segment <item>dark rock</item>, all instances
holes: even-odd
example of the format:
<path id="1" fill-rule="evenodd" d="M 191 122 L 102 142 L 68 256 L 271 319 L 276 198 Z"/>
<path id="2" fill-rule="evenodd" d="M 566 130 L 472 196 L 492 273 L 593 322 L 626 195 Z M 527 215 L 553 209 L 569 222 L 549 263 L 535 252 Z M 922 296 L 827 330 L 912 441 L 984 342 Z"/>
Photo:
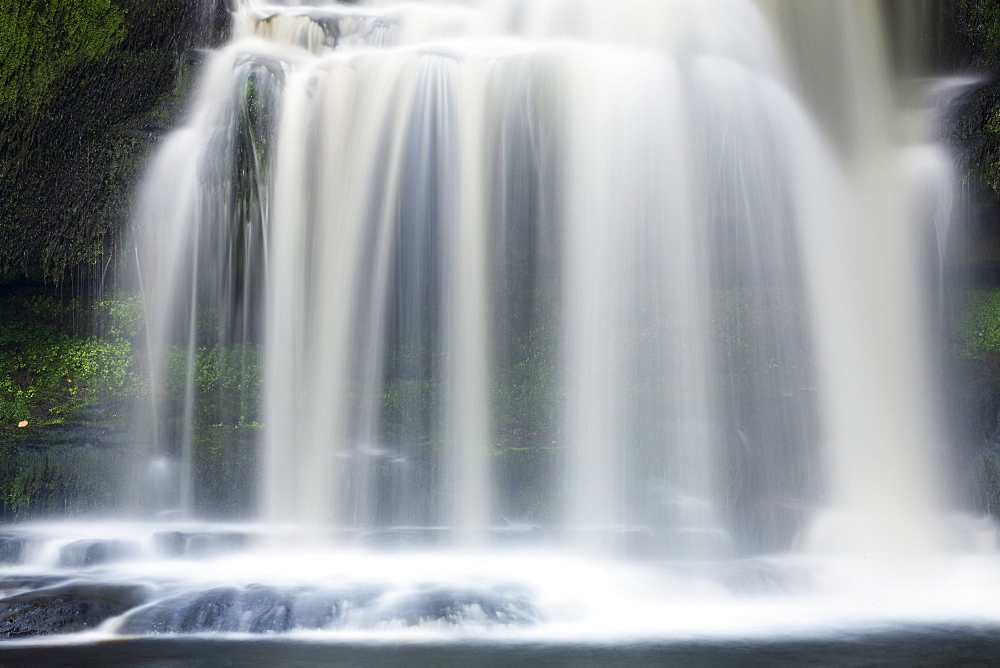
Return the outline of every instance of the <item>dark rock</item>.
<path id="1" fill-rule="evenodd" d="M 34 384 L 34 379 L 28 368 L 21 368 L 15 372 L 13 377 L 18 386 L 23 390 Z"/>
<path id="2" fill-rule="evenodd" d="M 131 634 L 165 633 L 180 634 L 215 632 L 278 633 L 299 629 L 325 629 L 348 625 L 371 628 L 386 623 L 401 623 L 412 626 L 429 621 L 459 624 L 467 620 L 489 624 L 524 625 L 537 620 L 537 615 L 523 591 L 506 589 L 462 590 L 450 588 L 428 588 L 413 592 L 386 594 L 382 588 L 361 586 L 342 589 L 321 589 L 251 585 L 246 587 L 221 587 L 207 591 L 173 596 L 138 610 L 123 623 L 121 631 Z"/>
<path id="3" fill-rule="evenodd" d="M 0 600 L 0 637 L 15 638 L 64 633 L 71 633 L 93 628 L 109 618 L 120 615 L 145 601 L 148 594 L 144 587 L 136 585 L 86 585 L 76 584 L 24 593 Z"/>
<path id="4" fill-rule="evenodd" d="M 238 619 L 234 612 L 238 591 L 231 589 L 219 589 L 203 594 L 184 610 L 175 624 L 165 625 L 160 628 L 154 626 L 152 630 L 157 631 L 164 630 L 185 633 L 209 631 L 238 631 Z"/>
<path id="5" fill-rule="evenodd" d="M 295 597 L 291 594 L 273 590 L 263 587 L 254 587 L 247 590 L 244 594 L 242 602 L 245 609 L 249 611 L 247 626 L 247 630 L 252 633 L 278 632 L 291 630 L 295 625 L 295 618 L 293 612 L 295 605 Z"/>
<path id="6" fill-rule="evenodd" d="M 128 559 L 136 556 L 141 553 L 141 546 L 138 542 L 119 540 L 81 540 L 66 545 L 60 551 L 60 566 L 67 568 L 77 568 L 98 565 Z"/>
<path id="7" fill-rule="evenodd" d="M 7 564 L 15 564 L 19 560 L 26 543 L 25 537 L 9 534 L 4 535 L 0 535 L 0 563 Z"/>
<path id="8" fill-rule="evenodd" d="M 129 618 L 122 627 L 126 633 L 178 633 L 233 632 L 241 630 L 241 623 L 248 612 L 252 615 L 254 610 L 247 611 L 240 605 L 241 591 L 236 588 L 219 588 L 198 594 L 192 598 L 187 595 L 178 596 L 161 601 Z"/>
<path id="9" fill-rule="evenodd" d="M 294 591 L 263 587 L 253 587 L 245 590 L 234 588 L 220 588 L 201 593 L 192 598 L 186 595 L 163 600 L 130 618 L 124 625 L 124 631 L 131 633 L 168 633 L 245 632 L 255 633 L 287 631 L 294 627 L 293 609 L 295 596 Z"/>
<path id="10" fill-rule="evenodd" d="M 186 538 L 183 533 L 174 531 L 156 533 L 153 537 L 153 543 L 156 551 L 164 556 L 171 557 L 183 556 L 185 550 Z"/>
<path id="11" fill-rule="evenodd" d="M 378 597 L 378 592 L 370 589 L 356 588 L 338 591 L 309 589 L 296 587 L 273 587 L 261 585 L 252 585 L 244 588 L 228 587 L 213 589 L 205 592 L 175 596 L 158 602 L 132 615 L 122 626 L 125 633 L 189 633 L 222 632 L 262 633 L 285 632 L 295 629 L 321 629 L 333 626 L 342 621 L 345 610 L 366 607 Z"/>
<path id="12" fill-rule="evenodd" d="M 187 556 L 201 557 L 211 556 L 240 550 L 250 546 L 250 535 L 238 533 L 204 533 L 188 535 L 186 551 Z"/>
<path id="13" fill-rule="evenodd" d="M 438 621 L 456 625 L 466 620 L 508 625 L 523 625 L 532 623 L 538 616 L 523 591 L 498 589 L 494 590 L 463 590 L 447 588 L 430 588 L 394 600 L 381 611 L 382 621 L 402 622 L 410 626 L 429 621 Z"/>
<path id="14" fill-rule="evenodd" d="M 984 449 L 975 463 L 974 472 L 974 486 L 978 492 L 977 498 L 978 504 L 976 509 L 989 513 L 994 517 L 1000 516 L 1000 445 L 994 444 L 992 446 Z"/>
<path id="15" fill-rule="evenodd" d="M 154 534 L 153 540 L 157 550 L 165 556 L 174 557 L 202 557 L 218 555 L 247 548 L 252 542 L 250 535 L 236 532 L 204 533 L 191 533 L 171 531 Z"/>
<path id="16" fill-rule="evenodd" d="M 45 575 L 47 576 L 10 576 L 0 578 L 0 592 L 5 592 L 9 595 L 46 588 L 49 588 L 69 582 L 69 577 Z M 0 599 L 4 596 L 0 594 Z"/>
<path id="17" fill-rule="evenodd" d="M 722 582 L 734 594 L 746 596 L 771 596 L 778 594 L 798 593 L 811 590 L 813 584 L 807 571 L 790 564 L 774 563 L 765 559 L 759 560 L 751 560 L 730 563 L 722 573 Z"/>

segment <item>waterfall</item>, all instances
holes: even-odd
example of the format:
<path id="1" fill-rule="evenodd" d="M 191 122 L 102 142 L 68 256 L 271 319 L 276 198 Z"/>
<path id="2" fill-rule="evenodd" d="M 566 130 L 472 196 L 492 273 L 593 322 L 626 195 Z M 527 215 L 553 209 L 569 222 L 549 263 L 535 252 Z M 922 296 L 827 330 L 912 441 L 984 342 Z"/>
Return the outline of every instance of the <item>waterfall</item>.
<path id="1" fill-rule="evenodd" d="M 945 310 L 943 280 L 955 177 L 947 151 L 935 138 L 934 109 L 916 104 L 918 85 L 898 77 L 927 3 L 821 0 L 234 0 L 230 43 L 206 53 L 186 119 L 152 154 L 133 218 L 136 273 L 146 309 L 146 341 L 135 356 L 149 365 L 152 402 L 136 407 L 132 513 L 115 521 L 28 523 L 0 533 L 0 631 L 3 659 L 114 657 L 275 657 L 277 661 L 463 663 L 565 662 L 788 661 L 924 664 L 995 656 L 1000 604 L 995 520 L 949 513 L 948 458 L 938 415 L 933 321 Z M 945 101 L 964 84 L 940 82 L 928 91 Z"/>
<path id="2" fill-rule="evenodd" d="M 181 393 L 178 415 L 156 410 L 143 430 L 146 460 L 175 457 L 184 469 L 178 503 L 189 516 L 212 508 L 199 494 L 198 461 L 206 427 L 218 424 L 222 449 L 235 428 L 250 435 L 259 464 L 255 517 L 273 524 L 302 526 L 324 541 L 389 530 L 433 533 L 444 544 L 475 549 L 495 544 L 510 526 L 543 526 L 559 545 L 593 554 L 646 554 L 708 559 L 821 545 L 866 557 L 937 550 L 943 493 L 934 482 L 939 433 L 930 382 L 920 240 L 903 157 L 910 139 L 895 131 L 901 116 L 892 98 L 875 3 L 720 0 L 506 0 L 274 3 L 240 0 L 234 10 L 234 38 L 208 60 L 186 124 L 165 140 L 150 168 L 135 218 L 138 262 L 146 301 L 153 394 Z M 208 355 L 244 379 L 262 370 L 261 396 L 247 396 L 243 380 L 221 389 L 218 412 L 207 416 L 196 376 Z M 946 173 L 944 157 L 921 173 Z"/>

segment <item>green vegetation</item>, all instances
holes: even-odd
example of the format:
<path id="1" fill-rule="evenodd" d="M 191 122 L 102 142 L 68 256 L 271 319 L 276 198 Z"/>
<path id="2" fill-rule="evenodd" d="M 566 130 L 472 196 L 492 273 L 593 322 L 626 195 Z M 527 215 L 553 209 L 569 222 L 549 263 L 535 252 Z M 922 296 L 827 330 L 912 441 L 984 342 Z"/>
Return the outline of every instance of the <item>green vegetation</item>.
<path id="1" fill-rule="evenodd" d="M 32 447 L 18 447 L 11 444 L 0 446 L 0 519 L 7 521 L 44 516 L 64 516 L 69 517 L 110 511 L 117 507 L 120 500 L 119 494 L 127 472 L 127 458 L 120 456 L 110 456 L 106 449 L 76 447 L 65 443 L 54 442 Z"/>
<path id="2" fill-rule="evenodd" d="M 132 341 L 139 332 L 135 313 L 138 307 L 136 298 L 98 303 L 93 309 L 107 324 L 106 334 L 100 337 L 89 334 L 91 321 L 80 321 L 84 311 L 78 302 L 63 303 L 47 295 L 12 295 L 3 300 L 0 323 L 0 426 L 0 436 L 24 421 L 36 426 L 62 422 L 75 411 L 100 400 L 109 401 L 134 396 L 141 386 L 132 355 Z"/>
<path id="3" fill-rule="evenodd" d="M 988 88 L 982 91 L 977 92 L 976 97 L 982 97 L 979 108 L 979 115 L 982 119 L 981 126 L 978 133 L 982 138 L 982 153 L 966 165 L 966 173 L 962 180 L 967 185 L 971 182 L 977 182 L 982 187 L 994 193 L 1000 193 L 1000 98 L 997 91 Z"/>
<path id="4" fill-rule="evenodd" d="M 0 108 L 4 114 L 32 114 L 38 110 L 56 79 L 88 60 L 104 56 L 112 48 L 120 44 L 125 39 L 124 12 L 109 0 L 0 0 Z"/>
<path id="5" fill-rule="evenodd" d="M 0 298 L 0 518 L 13 519 L 45 515 L 73 515 L 111 509 L 119 502 L 127 470 L 129 434 L 134 407 L 150 399 L 142 342 L 143 317 L 140 297 L 131 293 L 86 305 L 79 299 L 59 300 L 42 288 L 23 288 Z M 190 358 L 187 348 L 176 346 L 168 349 L 162 399 L 163 414 L 168 417 L 164 442 L 180 447 L 185 400 L 189 388 L 192 395 L 197 506 L 207 514 L 243 517 L 252 506 L 261 386 L 262 362 L 259 347 L 251 344 L 195 348 Z M 190 388 L 187 383 L 189 363 L 193 370 Z"/>
<path id="6" fill-rule="evenodd" d="M 956 356 L 975 359 L 1000 358 L 1000 288 L 970 290 L 956 296 L 955 329 L 953 351 Z"/>
<path id="7" fill-rule="evenodd" d="M 509 364 L 494 368 L 493 418 L 497 426 L 499 442 L 494 445 L 500 451 L 521 446 L 535 446 L 552 442 L 557 432 L 559 374 L 555 322 L 549 321 L 539 324 L 514 338 Z"/>
<path id="8" fill-rule="evenodd" d="M 101 272 L 109 256 L 114 258 L 145 156 L 163 128 L 172 123 L 187 92 L 183 52 L 208 36 L 194 2 L 179 0 L 0 0 L 0 271 L 9 268 L 32 275 L 39 273 L 60 282 L 68 274 Z"/>
<path id="9" fill-rule="evenodd" d="M 259 346 L 251 344 L 235 344 L 227 347 L 199 347 L 193 351 L 193 358 L 189 358 L 188 350 L 180 346 L 171 347 L 167 352 L 165 385 L 167 414 L 182 417 L 184 396 L 187 390 L 187 372 L 190 363 L 192 371 L 195 412 L 193 418 L 197 429 L 210 427 L 253 428 L 257 427 L 261 390 L 262 358 Z"/>
<path id="10" fill-rule="evenodd" d="M 219 346 L 202 346 L 192 349 L 177 344 L 166 351 L 159 404 L 163 421 L 160 439 L 174 457 L 181 458 L 181 444 L 189 437 L 193 445 L 194 506 L 201 515 L 212 517 L 246 517 L 253 508 L 257 465 L 257 443 L 261 430 L 260 416 L 263 363 L 260 347 L 254 344 L 244 343 Z"/>
<path id="11" fill-rule="evenodd" d="M 995 58 L 1000 55 L 1000 0 L 966 0 L 962 2 L 953 3 L 954 7 L 949 9 L 959 17 L 959 25 L 965 33 L 964 38 L 975 48 L 974 61 L 979 67 L 989 68 Z"/>
<path id="12" fill-rule="evenodd" d="M 975 72 L 983 76 L 981 80 L 949 108 L 944 132 L 954 149 L 956 172 L 960 177 L 970 216 L 964 233 L 971 251 L 966 261 L 993 261 L 1000 246 L 1000 232 L 995 223 L 1000 206 L 1000 88 L 995 75 L 1000 69 L 1000 0 L 962 0 L 937 3 L 934 31 L 940 52 L 938 68 L 947 72 Z"/>
<path id="13" fill-rule="evenodd" d="M 226 29 L 225 3 L 217 2 L 216 25 L 209 27 L 195 0 L 0 0 L 0 513 L 5 520 L 51 513 L 71 514 L 108 509 L 119 494 L 125 467 L 124 430 L 133 402 L 149 394 L 142 372 L 141 305 L 134 295 L 93 303 L 83 288 L 92 277 L 113 279 L 121 260 L 116 253 L 145 156 L 164 129 L 174 123 L 190 85 L 192 63 L 182 55 L 190 47 L 220 40 Z"/>
<path id="14" fill-rule="evenodd" d="M 194 452 L 195 494 L 194 504 L 202 515 L 220 517 L 245 517 L 253 507 L 257 464 L 257 440 L 261 430 L 259 419 L 262 387 L 262 358 L 259 346 L 247 343 L 224 346 L 200 347 L 191 351 L 179 345 L 167 350 L 161 409 L 167 417 L 163 437 L 167 443 L 179 448 L 187 419 L 191 421 Z M 188 391 L 192 396 L 193 415 L 186 415 L 185 407 Z M 192 382 L 188 386 L 188 368 Z"/>
<path id="15" fill-rule="evenodd" d="M 123 481 L 126 460 L 116 449 L 115 430 L 123 432 L 130 403 L 146 392 L 133 349 L 141 328 L 141 307 L 137 296 L 129 295 L 84 306 L 79 299 L 59 300 L 41 288 L 8 289 L 0 299 L 0 517 L 7 520 L 51 514 L 70 515 L 112 509 Z M 99 408 L 101 427 L 89 424 L 86 412 Z"/>

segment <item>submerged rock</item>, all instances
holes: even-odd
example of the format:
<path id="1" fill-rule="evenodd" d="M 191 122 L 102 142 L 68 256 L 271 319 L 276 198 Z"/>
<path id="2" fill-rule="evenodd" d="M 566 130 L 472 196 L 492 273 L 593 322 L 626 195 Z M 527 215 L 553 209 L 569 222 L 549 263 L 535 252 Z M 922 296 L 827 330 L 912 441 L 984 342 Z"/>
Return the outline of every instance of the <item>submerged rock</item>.
<path id="1" fill-rule="evenodd" d="M 141 546 L 138 542 L 121 540 L 81 540 L 66 545 L 60 551 L 60 565 L 65 568 L 77 568 L 98 565 L 133 558 L 141 553 Z"/>
<path id="2" fill-rule="evenodd" d="M 400 596 L 394 595 L 383 598 L 381 606 L 373 612 L 371 622 L 377 623 L 394 622 L 414 626 L 429 622 L 439 622 L 447 624 L 459 624 L 467 621 L 479 623 L 506 625 L 524 625 L 537 621 L 537 614 L 524 592 L 504 589 L 472 590 L 434 587 L 407 593 Z"/>
<path id="3" fill-rule="evenodd" d="M 76 584 L 28 592 L 0 600 L 0 638 L 14 638 L 77 632 L 93 628 L 108 619 L 122 614 L 128 610 L 145 602 L 148 595 L 146 588 L 138 585 Z"/>
<path id="4" fill-rule="evenodd" d="M 28 591 L 32 591 L 52 587 L 69 582 L 69 577 L 46 575 L 38 576 L 26 575 L 17 575 L 13 576 L 0 577 L 0 600 L 6 597 Z"/>
<path id="5" fill-rule="evenodd" d="M 250 535 L 236 532 L 197 532 L 193 533 L 173 531 L 155 533 L 153 540 L 157 550 L 167 557 L 202 557 L 218 555 L 247 548 L 252 542 Z"/>
<path id="6" fill-rule="evenodd" d="M 285 632 L 295 629 L 322 629 L 336 625 L 347 608 L 366 605 L 378 593 L 362 588 L 341 591 L 317 590 L 295 587 L 273 587 L 261 585 L 252 585 L 245 587 L 221 587 L 204 592 L 176 596 L 158 602 L 132 615 L 122 626 L 125 633 L 179 633 L 234 632 L 252 633 Z"/>
<path id="7" fill-rule="evenodd" d="M 177 600 L 158 603 L 145 614 L 131 620 L 126 625 L 125 630 L 160 633 L 184 633 L 214 631 L 239 631 L 236 617 L 232 614 L 236 605 L 237 591 L 232 589 L 218 589 L 204 593 L 192 601 L 179 605 Z"/>
<path id="8" fill-rule="evenodd" d="M 815 586 L 808 572 L 795 564 L 782 563 L 765 559 L 750 559 L 730 563 L 724 569 L 721 575 L 721 582 L 732 593 L 739 596 L 756 597 L 808 592 Z"/>
<path id="9" fill-rule="evenodd" d="M 27 541 L 23 536 L 19 536 L 15 534 L 5 534 L 0 536 L 0 563 L 7 564 L 13 564 L 18 562 Z"/>
<path id="10" fill-rule="evenodd" d="M 466 621 L 483 624 L 521 625 L 533 622 L 537 617 L 532 605 L 522 593 L 500 590 L 473 591 L 450 588 L 428 588 L 417 591 L 387 592 L 383 588 L 360 586 L 337 589 L 251 585 L 244 587 L 224 587 L 166 598 L 135 612 L 122 624 L 122 632 L 130 634 L 166 633 L 177 634 L 216 632 L 245 633 L 278 633 L 291 631 L 339 628 L 375 628 L 386 624 L 412 626 L 427 623 L 459 624 Z"/>

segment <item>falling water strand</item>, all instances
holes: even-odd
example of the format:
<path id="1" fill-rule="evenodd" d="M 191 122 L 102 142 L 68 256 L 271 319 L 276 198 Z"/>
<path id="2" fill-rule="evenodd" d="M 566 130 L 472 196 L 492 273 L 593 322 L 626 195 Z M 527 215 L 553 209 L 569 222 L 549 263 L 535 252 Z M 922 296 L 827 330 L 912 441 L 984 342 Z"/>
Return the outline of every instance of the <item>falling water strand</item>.
<path id="1" fill-rule="evenodd" d="M 259 348 L 263 355 L 258 516 L 271 523 L 306 526 L 317 539 L 405 531 L 437 532 L 455 546 L 484 547 L 508 526 L 546 524 L 568 548 L 599 554 L 653 554 L 707 559 L 800 546 L 814 516 L 835 517 L 834 548 L 863 555 L 934 549 L 939 492 L 930 481 L 937 433 L 926 369 L 920 266 L 901 157 L 907 148 L 888 140 L 899 113 L 888 95 L 877 10 L 859 3 L 728 0 L 471 0 L 464 2 L 261 3 L 245 0 L 234 8 L 234 40 L 210 57 L 187 125 L 166 140 L 147 177 L 137 222 L 155 379 L 167 384 L 179 350 L 186 351 L 189 400 L 180 429 L 161 414 L 146 428 L 155 458 L 168 457 L 184 441 L 184 506 L 199 509 L 195 420 L 228 423 L 203 414 L 193 377 L 199 356 L 241 345 L 243 363 Z M 822 527 L 813 530 L 813 547 L 824 543 Z"/>

